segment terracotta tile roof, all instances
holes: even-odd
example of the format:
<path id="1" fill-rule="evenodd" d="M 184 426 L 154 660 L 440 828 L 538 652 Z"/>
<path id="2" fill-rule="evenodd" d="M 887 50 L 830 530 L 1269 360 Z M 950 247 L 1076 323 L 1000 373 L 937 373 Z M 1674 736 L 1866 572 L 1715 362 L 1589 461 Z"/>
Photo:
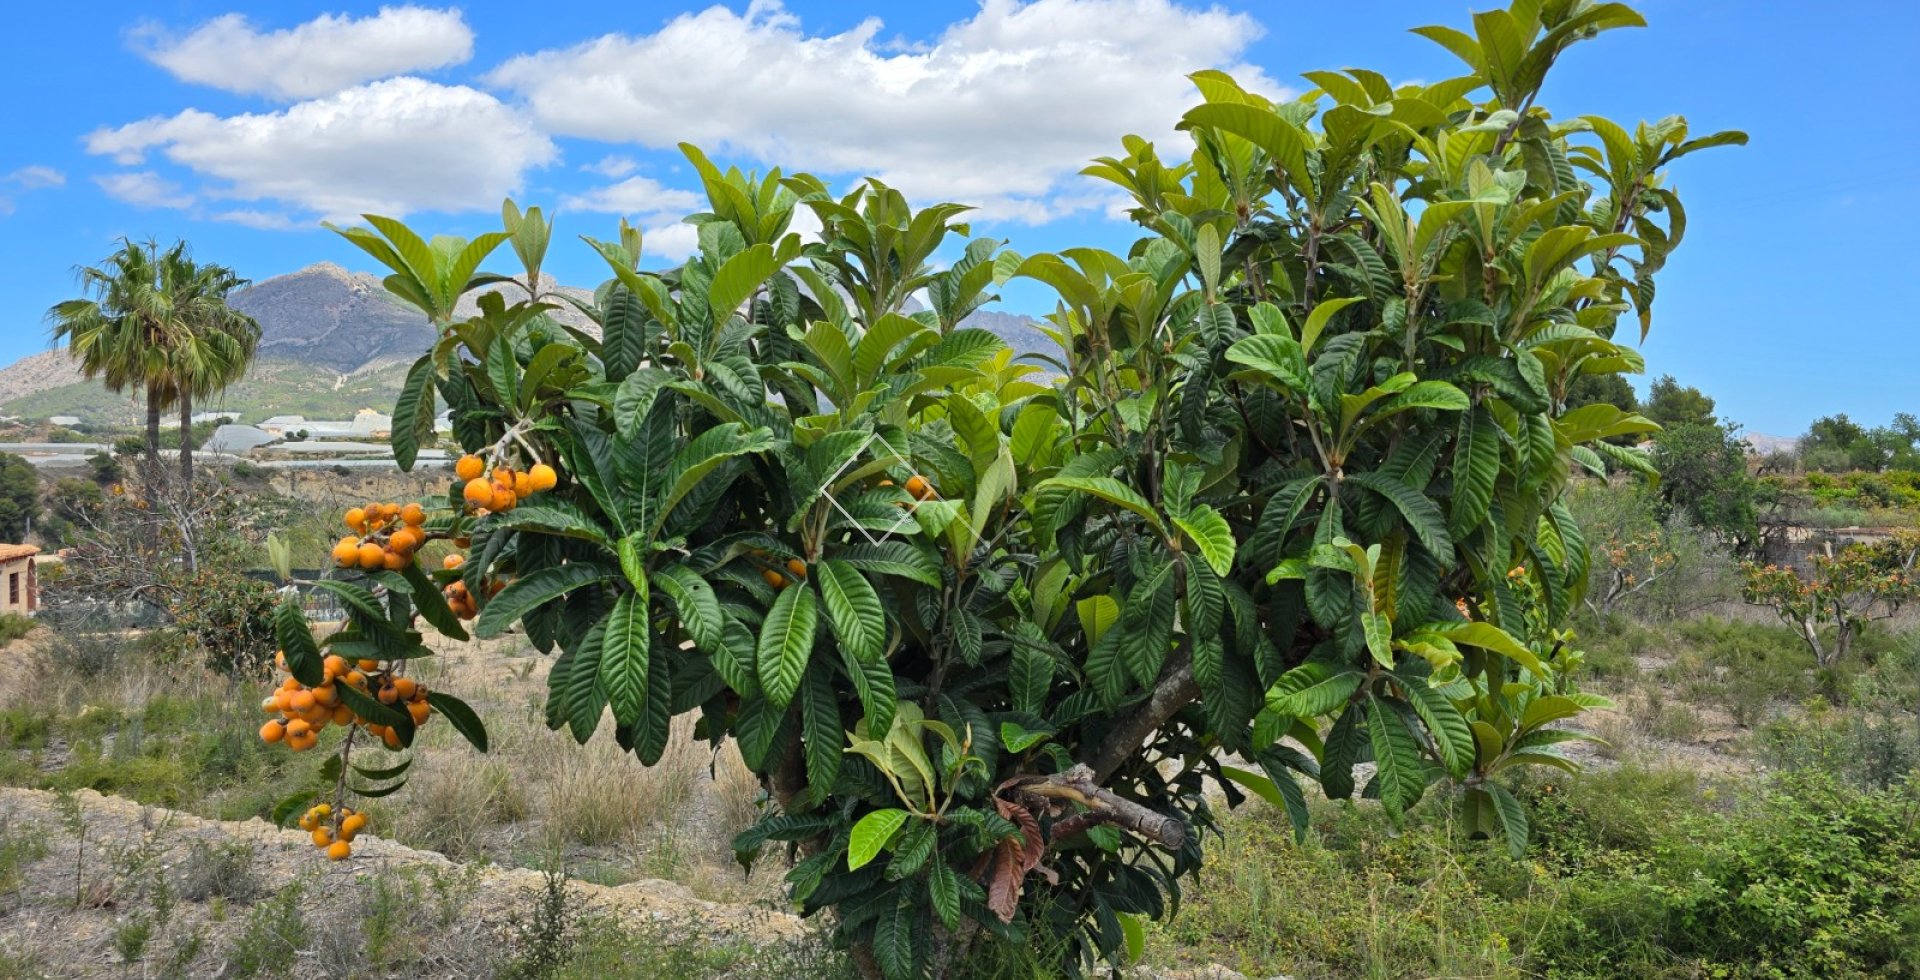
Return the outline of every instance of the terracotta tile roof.
<path id="1" fill-rule="evenodd" d="M 32 545 L 18 544 L 0 544 L 0 562 L 8 562 L 37 555 L 41 552 L 40 548 Z"/>

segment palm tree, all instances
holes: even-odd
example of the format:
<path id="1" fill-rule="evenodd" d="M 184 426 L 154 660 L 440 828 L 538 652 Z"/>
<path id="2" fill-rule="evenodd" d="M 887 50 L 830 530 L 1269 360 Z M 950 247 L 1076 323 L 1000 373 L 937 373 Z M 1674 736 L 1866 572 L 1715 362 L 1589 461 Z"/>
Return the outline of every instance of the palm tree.
<path id="1" fill-rule="evenodd" d="M 258 324 L 226 306 L 225 296 L 244 282 L 223 266 L 194 264 L 183 241 L 162 253 L 154 242 L 139 244 L 123 239 L 120 250 L 99 265 L 79 268 L 78 279 L 87 296 L 58 303 L 49 312 L 55 342 L 64 342 L 88 379 L 100 378 L 109 390 L 145 393 L 147 480 L 156 486 L 160 476 L 160 422 L 162 410 L 181 407 L 182 474 L 191 479 L 190 438 L 191 400 L 218 392 L 243 375 L 258 344 Z"/>
<path id="2" fill-rule="evenodd" d="M 159 257 L 154 243 L 139 244 L 123 239 L 120 250 L 99 265 L 78 268 L 77 277 L 87 296 L 58 303 L 49 312 L 55 343 L 64 342 L 87 379 L 99 378 L 111 392 L 145 392 L 147 413 L 146 476 L 150 484 L 158 484 L 160 411 L 170 403 L 167 366 L 179 328 L 172 315 L 170 298 L 159 287 Z"/>
<path id="3" fill-rule="evenodd" d="M 195 401 L 212 397 L 244 376 L 257 350 L 261 329 L 253 319 L 226 304 L 228 294 L 247 283 L 227 267 L 215 264 L 196 265 L 179 246 L 168 252 L 161 272 L 165 290 L 173 297 L 172 305 L 181 328 L 173 351 L 171 381 L 181 424 L 180 471 L 184 485 L 192 485 L 191 422 Z"/>

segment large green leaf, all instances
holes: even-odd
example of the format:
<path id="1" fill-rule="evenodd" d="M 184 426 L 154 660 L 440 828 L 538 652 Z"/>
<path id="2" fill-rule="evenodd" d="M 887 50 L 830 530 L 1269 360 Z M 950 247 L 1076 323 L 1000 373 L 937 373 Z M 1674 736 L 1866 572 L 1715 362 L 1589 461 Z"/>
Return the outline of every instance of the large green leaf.
<path id="1" fill-rule="evenodd" d="M 1303 325 L 1300 346 L 1306 353 L 1311 353 L 1321 335 L 1333 316 L 1349 306 L 1363 301 L 1363 297 L 1345 297 L 1324 300 L 1317 304 Z"/>
<path id="2" fill-rule="evenodd" d="M 1150 503 L 1135 490 L 1118 480 L 1108 477 L 1057 477 L 1039 484 L 1039 490 L 1057 489 L 1085 493 L 1117 505 L 1144 518 L 1151 527 L 1158 531 L 1163 529 L 1162 521 Z"/>
<path id="3" fill-rule="evenodd" d="M 1266 702 L 1269 709 L 1286 716 L 1309 718 L 1330 714 L 1346 705 L 1365 679 L 1365 674 L 1357 670 L 1335 668 L 1323 662 L 1309 661 L 1288 671 L 1267 693 Z"/>
<path id="4" fill-rule="evenodd" d="M 607 620 L 599 666 L 600 681 L 617 723 L 623 726 L 635 725 L 646 710 L 649 657 L 652 640 L 645 597 L 626 592 L 617 600 Z"/>
<path id="5" fill-rule="evenodd" d="M 1236 542 L 1232 529 L 1224 517 L 1209 505 L 1200 504 L 1180 516 L 1174 518 L 1173 522 L 1194 544 L 1216 574 L 1225 577 L 1231 570 L 1235 554 Z"/>
<path id="6" fill-rule="evenodd" d="M 390 441 L 397 464 L 402 471 L 411 472 L 421 443 L 432 436 L 436 400 L 434 360 L 430 354 L 418 358 L 409 370 L 396 403 L 390 429 Z"/>
<path id="7" fill-rule="evenodd" d="M 1528 817 L 1524 805 L 1503 786 L 1489 781 L 1483 785 L 1491 800 L 1504 831 L 1510 853 L 1516 859 L 1524 857 L 1529 831 Z"/>
<path id="8" fill-rule="evenodd" d="M 766 429 L 750 429 L 737 423 L 727 423 L 704 430 L 684 447 L 675 457 L 668 471 L 666 482 L 668 488 L 653 514 L 651 533 L 657 535 L 679 502 L 716 468 L 731 458 L 746 454 L 766 451 L 776 445 L 772 432 Z"/>
<path id="9" fill-rule="evenodd" d="M 839 641 L 858 661 L 867 662 L 878 659 L 883 651 L 886 633 L 885 615 L 877 592 L 859 571 L 842 560 L 828 559 L 817 566 L 817 580 L 830 625 Z"/>
<path id="10" fill-rule="evenodd" d="M 1182 121 L 1183 129 L 1198 126 L 1215 128 L 1246 139 L 1268 154 L 1285 173 L 1292 187 L 1310 202 L 1318 201 L 1320 193 L 1307 164 L 1310 138 L 1295 125 L 1272 109 L 1248 104 L 1221 102 L 1210 102 L 1188 110 Z"/>
<path id="11" fill-rule="evenodd" d="M 766 244 L 759 244 L 746 249 L 729 258 L 715 274 L 707 294 L 708 304 L 716 326 L 724 323 L 737 309 L 776 272 L 780 265 L 772 247 Z"/>
<path id="12" fill-rule="evenodd" d="M 1279 334 L 1258 334 L 1238 340 L 1226 352 L 1227 361 L 1246 366 L 1261 377 L 1272 380 L 1281 390 L 1294 394 L 1303 394 L 1307 387 L 1307 371 L 1305 358 L 1299 343 L 1291 337 Z"/>
<path id="13" fill-rule="evenodd" d="M 1392 702 L 1375 696 L 1368 702 L 1367 725 L 1376 767 L 1375 779 L 1380 800 L 1389 813 L 1397 818 L 1416 803 L 1425 790 L 1426 778 L 1419 743 Z"/>
<path id="14" fill-rule="evenodd" d="M 1449 773 L 1457 779 L 1464 779 L 1471 771 L 1476 759 L 1476 744 L 1468 722 L 1451 701 L 1428 685 L 1426 678 L 1401 674 L 1397 677 L 1409 703 L 1424 724 L 1433 743 Z"/>
<path id="15" fill-rule="evenodd" d="M 816 602 L 812 588 L 803 582 L 782 590 L 763 623 L 758 644 L 757 659 L 759 679 L 765 696 L 777 708 L 785 708 L 791 701 L 800 684 L 812 652 L 817 619 Z"/>
<path id="16" fill-rule="evenodd" d="M 558 499 L 541 498 L 540 502 L 521 505 L 494 518 L 496 527 L 530 530 L 588 541 L 611 547 L 602 525 L 572 503 Z"/>
<path id="17" fill-rule="evenodd" d="M 925 552 L 905 542 L 889 541 L 876 544 L 853 545 L 842 549 L 837 553 L 837 559 L 857 569 L 870 573 L 900 577 L 936 588 L 942 585 L 940 565 Z"/>
<path id="18" fill-rule="evenodd" d="M 545 567 L 515 580 L 489 601 L 474 624 L 473 635 L 483 639 L 499 636 L 526 614 L 544 603 L 579 589 L 592 587 L 615 578 L 618 572 L 606 566 L 589 562 L 582 562 Z"/>
<path id="19" fill-rule="evenodd" d="M 910 818 L 908 812 L 899 808 L 883 808 L 868 813 L 855 823 L 850 833 L 847 858 L 847 870 L 856 870 L 872 861 L 885 847 Z"/>
<path id="20" fill-rule="evenodd" d="M 1501 450 L 1498 425 L 1484 404 L 1461 416 L 1453 456 L 1453 493 L 1449 529 L 1454 537 L 1463 537 L 1481 524 L 1487 516 L 1500 472 Z"/>
<path id="21" fill-rule="evenodd" d="M 289 673 L 297 680 L 310 687 L 318 686 L 324 682 L 324 667 L 323 660 L 309 624 L 297 599 L 287 598 L 275 608 L 274 621 L 275 638 L 285 656 Z"/>
<path id="22" fill-rule="evenodd" d="M 1384 473 L 1363 471 L 1347 475 L 1346 481 L 1368 489 L 1392 505 L 1399 513 L 1418 541 L 1445 566 L 1452 564 L 1453 544 L 1446 525 L 1446 520 L 1437 503 L 1423 493 Z"/>
<path id="23" fill-rule="evenodd" d="M 725 619 L 715 592 L 711 585 L 691 568 L 682 564 L 671 564 L 654 571 L 648 578 L 655 590 L 667 596 L 672 601 L 679 620 L 698 649 L 711 653 L 723 647 L 725 636 Z"/>

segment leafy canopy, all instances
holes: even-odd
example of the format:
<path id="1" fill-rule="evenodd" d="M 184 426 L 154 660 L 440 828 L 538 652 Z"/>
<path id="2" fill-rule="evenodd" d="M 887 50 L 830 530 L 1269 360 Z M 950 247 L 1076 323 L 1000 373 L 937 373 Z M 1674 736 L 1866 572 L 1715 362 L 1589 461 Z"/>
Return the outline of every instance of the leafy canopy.
<path id="1" fill-rule="evenodd" d="M 410 464 L 441 403 L 452 409 L 455 441 L 492 463 L 555 464 L 560 485 L 531 504 L 498 513 L 466 510 L 457 484 L 425 527 L 472 545 L 456 576 L 480 603 L 473 635 L 519 631 L 554 659 L 546 720 L 584 740 L 604 729 L 647 764 L 661 757 L 674 715 L 694 714 L 700 738 L 736 741 L 775 804 L 735 845 L 746 861 L 772 843 L 790 847 L 792 896 L 804 911 L 834 910 L 834 933 L 873 974 L 939 975 L 986 943 L 1044 937 L 1069 968 L 1123 958 L 1142 920 L 1169 913 L 1215 819 L 1202 787 L 1265 798 L 1307 829 L 1305 781 L 1332 798 L 1374 798 L 1394 821 L 1432 794 L 1462 800 L 1471 828 L 1524 848 L 1527 815 L 1499 779 L 1520 764 L 1571 768 L 1557 723 L 1600 701 L 1577 691 L 1565 619 L 1587 588 L 1588 549 L 1560 497 L 1575 467 L 1651 469 L 1643 455 L 1604 441 L 1656 429 L 1649 419 L 1601 401 L 1564 408 L 1580 379 L 1640 370 L 1640 355 L 1614 338 L 1624 316 L 1649 329 L 1655 276 L 1686 227 L 1664 168 L 1695 149 L 1745 141 L 1737 132 L 1694 137 L 1678 116 L 1628 129 L 1600 116 L 1553 117 L 1535 101 L 1550 67 L 1573 42 L 1642 21 L 1624 4 L 1525 1 L 1474 17 L 1473 32 L 1421 28 L 1465 63 L 1461 77 L 1395 87 L 1374 71 L 1310 72 L 1305 96 L 1277 104 L 1210 70 L 1193 76 L 1201 101 L 1180 120 L 1195 149 L 1177 160 L 1136 136 L 1086 172 L 1127 192 L 1143 236 L 1122 254 L 1084 247 L 1027 256 L 971 234 L 958 204 L 917 209 L 877 180 L 838 194 L 811 176 L 723 170 L 686 147 L 708 197 L 695 254 L 676 270 L 639 271 L 640 233 L 589 241 L 612 273 L 584 309 L 598 331 L 564 328 L 534 290 L 551 224 L 509 206 L 504 231 L 467 243 L 422 237 L 386 218 L 346 235 L 396 270 L 388 286 L 442 323 L 441 342 L 415 365 L 395 416 L 396 453 Z M 347 574 L 349 643 L 422 656 L 412 615 L 461 636 L 418 572 Z M 1016 277 L 1053 288 L 1051 377 L 963 319 Z M 483 296 L 477 317 L 449 317 L 491 245 L 510 239 L 527 271 L 525 301 Z M 283 636 L 297 676 L 317 655 L 294 613 Z M 789 230 L 803 208 L 823 227 L 815 242 Z"/>

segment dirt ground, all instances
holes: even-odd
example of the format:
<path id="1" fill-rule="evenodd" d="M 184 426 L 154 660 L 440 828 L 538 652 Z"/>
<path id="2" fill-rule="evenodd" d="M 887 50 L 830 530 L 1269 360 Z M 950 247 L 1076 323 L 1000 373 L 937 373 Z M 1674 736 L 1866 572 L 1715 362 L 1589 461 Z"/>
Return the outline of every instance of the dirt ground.
<path id="1" fill-rule="evenodd" d="M 204 952 L 185 964 L 184 976 L 220 976 L 228 969 L 229 950 L 248 928 L 246 910 L 300 882 L 309 914 L 376 877 L 425 885 L 424 892 L 458 903 L 450 933 L 434 937 L 439 945 L 500 941 L 515 915 L 524 915 L 546 887 L 541 871 L 480 864 L 463 865 L 374 836 L 360 836 L 349 860 L 325 862 L 302 831 L 278 829 L 261 820 L 217 822 L 83 790 L 70 797 L 81 819 L 78 825 L 54 793 L 0 787 L 0 822 L 9 840 L 39 842 L 16 873 L 17 888 L 0 896 L 0 951 L 12 957 L 30 956 L 65 977 L 123 977 L 129 975 L 116 948 L 116 931 L 134 916 L 152 916 L 158 882 L 175 896 L 165 930 L 178 936 L 200 935 Z M 624 926 L 695 922 L 718 940 L 776 942 L 801 936 L 807 928 L 794 916 L 770 908 L 704 902 L 682 884 L 646 879 L 611 887 L 576 880 L 569 885 L 585 908 Z M 232 896 L 187 897 L 204 890 L 208 847 L 245 849 L 248 884 Z M 458 956 L 448 956 L 449 975 L 463 975 Z"/>

